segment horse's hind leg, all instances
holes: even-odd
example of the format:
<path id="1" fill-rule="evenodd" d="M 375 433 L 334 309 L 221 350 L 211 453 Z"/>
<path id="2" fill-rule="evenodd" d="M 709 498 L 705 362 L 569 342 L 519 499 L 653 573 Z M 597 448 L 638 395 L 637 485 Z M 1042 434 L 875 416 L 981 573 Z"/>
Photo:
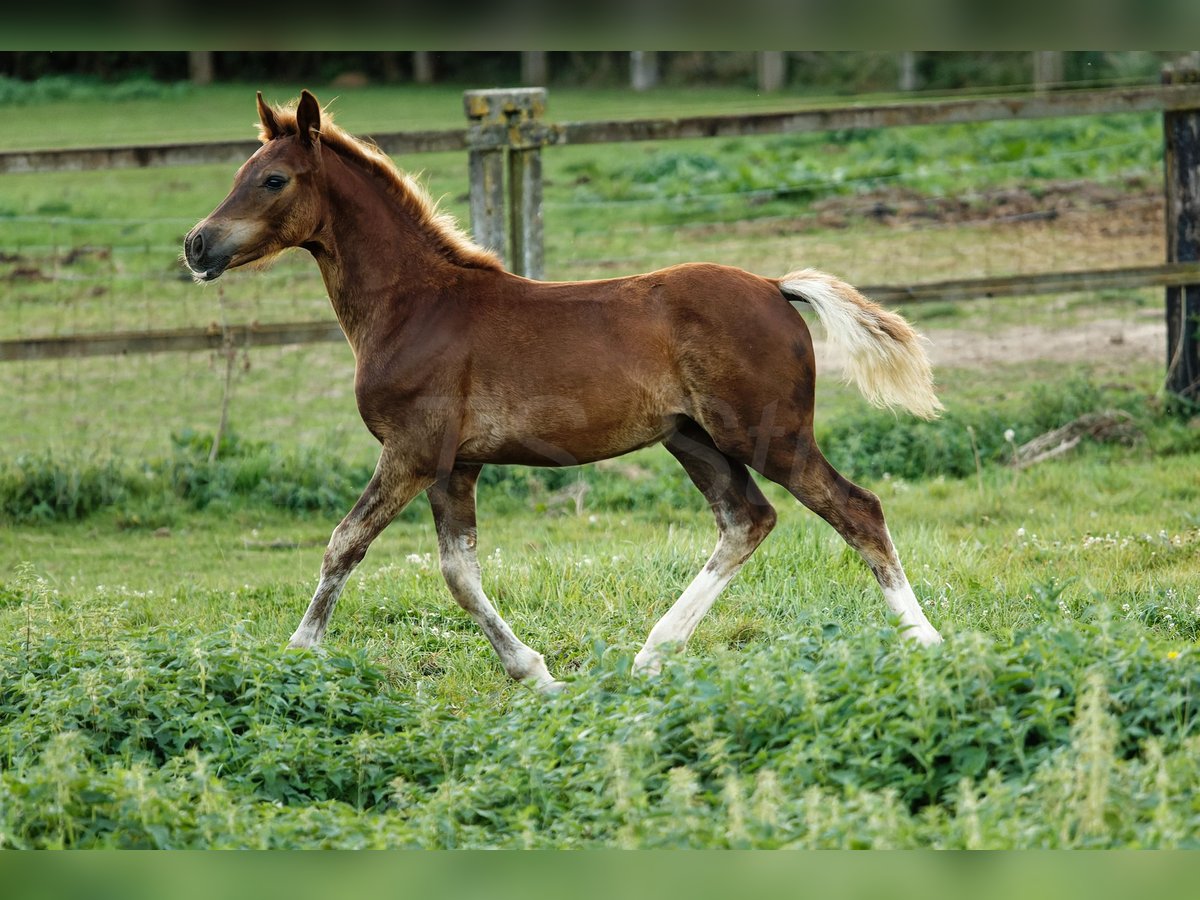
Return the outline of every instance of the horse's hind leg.
<path id="1" fill-rule="evenodd" d="M 335 604 L 349 575 L 365 555 L 371 543 L 395 517 L 428 483 L 409 469 L 404 454 L 392 451 L 385 447 L 372 478 L 357 503 L 333 532 L 324 556 L 319 583 L 308 608 L 290 640 L 289 647 L 308 648 L 316 645 L 323 636 Z"/>
<path id="2" fill-rule="evenodd" d="M 880 501 L 876 495 L 844 478 L 824 458 L 808 431 L 804 429 L 804 436 L 789 449 L 783 441 L 773 442 L 768 453 L 758 454 L 764 461 L 759 470 L 770 479 L 784 486 L 806 506 L 833 526 L 848 544 L 860 554 L 873 573 L 882 590 L 886 603 L 898 618 L 904 636 L 924 645 L 940 643 L 942 638 L 925 616 L 910 585 L 885 522 Z"/>
<path id="3" fill-rule="evenodd" d="M 549 674 L 542 655 L 520 641 L 489 601 L 482 588 L 480 568 L 476 552 L 476 520 L 475 487 L 481 466 L 461 465 L 455 467 L 447 478 L 430 487 L 427 491 L 437 530 L 442 573 L 455 600 L 478 624 L 499 656 L 506 671 L 510 676 L 545 691 L 563 686 Z"/>
<path id="4" fill-rule="evenodd" d="M 689 476 L 706 497 L 715 515 L 719 534 L 717 545 L 707 563 L 668 612 L 656 623 L 634 662 L 635 671 L 652 676 L 660 670 L 664 652 L 671 645 L 684 645 L 716 599 L 776 523 L 776 513 L 752 479 L 745 465 L 721 453 L 707 433 L 692 422 L 665 440 L 665 446 L 683 465 Z"/>

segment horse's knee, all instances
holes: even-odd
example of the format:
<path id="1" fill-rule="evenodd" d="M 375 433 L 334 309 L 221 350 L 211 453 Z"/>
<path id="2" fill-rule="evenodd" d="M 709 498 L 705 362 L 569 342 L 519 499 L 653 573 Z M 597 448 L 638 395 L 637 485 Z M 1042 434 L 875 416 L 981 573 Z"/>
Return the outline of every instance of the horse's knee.
<path id="1" fill-rule="evenodd" d="M 370 539 L 356 529 L 343 530 L 340 526 L 334 532 L 324 554 L 322 569 L 323 574 L 347 573 L 354 569 L 364 558 L 371 543 Z"/>

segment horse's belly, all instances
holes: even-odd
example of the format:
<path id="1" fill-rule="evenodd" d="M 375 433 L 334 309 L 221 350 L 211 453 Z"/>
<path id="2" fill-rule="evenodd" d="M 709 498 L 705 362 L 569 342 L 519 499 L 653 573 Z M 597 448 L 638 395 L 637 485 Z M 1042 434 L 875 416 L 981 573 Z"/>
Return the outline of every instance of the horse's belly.
<path id="1" fill-rule="evenodd" d="M 559 401 L 522 418 L 517 428 L 512 421 L 496 421 L 501 417 L 475 416 L 472 427 L 461 442 L 457 458 L 465 462 L 546 466 L 573 466 L 617 456 L 661 441 L 673 428 L 674 416 L 661 414 L 608 416 L 590 413 Z"/>

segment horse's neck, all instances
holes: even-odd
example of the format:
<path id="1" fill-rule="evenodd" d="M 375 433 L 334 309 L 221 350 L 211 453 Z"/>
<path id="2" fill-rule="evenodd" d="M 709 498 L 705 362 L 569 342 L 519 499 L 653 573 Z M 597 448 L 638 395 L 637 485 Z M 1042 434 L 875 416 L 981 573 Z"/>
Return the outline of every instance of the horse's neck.
<path id="1" fill-rule="evenodd" d="M 319 248 L 314 250 L 334 310 L 351 343 L 358 346 L 363 333 L 374 329 L 382 316 L 405 315 L 407 307 L 428 295 L 424 288 L 434 280 L 435 273 L 447 263 L 438 252 L 434 237 L 425 232 L 424 227 L 390 195 L 377 177 L 339 159 L 328 167 L 328 224 Z"/>

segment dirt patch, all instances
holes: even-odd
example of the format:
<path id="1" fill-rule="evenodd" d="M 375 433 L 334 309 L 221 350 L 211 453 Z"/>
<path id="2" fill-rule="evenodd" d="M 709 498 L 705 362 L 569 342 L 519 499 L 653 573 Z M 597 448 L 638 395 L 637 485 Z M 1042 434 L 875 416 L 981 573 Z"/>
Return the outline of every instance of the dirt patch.
<path id="1" fill-rule="evenodd" d="M 847 228 L 865 219 L 891 225 L 931 222 L 951 224 L 976 222 L 1053 220 L 1066 213 L 1095 212 L 1094 223 L 1105 234 L 1120 234 L 1130 230 L 1138 232 L 1148 227 L 1161 229 L 1163 220 L 1163 196 L 1161 187 L 1148 184 L 1145 178 L 1132 177 L 1116 183 L 1100 184 L 1085 180 L 1053 181 L 958 196 L 931 196 L 908 188 L 892 187 L 853 197 L 829 198 L 812 204 L 819 228 Z"/>
<path id="2" fill-rule="evenodd" d="M 698 236 L 747 237 L 846 229 L 870 223 L 894 227 L 989 223 L 1052 222 L 1063 215 L 1086 216 L 1095 234 L 1113 236 L 1163 230 L 1163 196 L 1161 186 L 1141 176 L 1132 176 L 1116 182 L 1101 184 L 1085 180 L 1048 181 L 963 195 L 932 196 L 913 189 L 896 186 L 852 195 L 829 197 L 812 203 L 802 215 L 683 226 Z"/>
<path id="3" fill-rule="evenodd" d="M 921 234 L 921 223 L 996 225 L 1005 241 L 988 240 L 986 258 L 1000 258 L 1005 271 L 1034 271 L 1129 265 L 1163 257 L 1164 212 L 1161 188 L 1142 177 L 1132 177 L 1116 183 L 1098 184 L 1084 180 L 1049 182 L 994 191 L 972 197 L 932 197 L 902 188 L 891 188 L 863 196 L 827 199 L 812 205 L 822 229 L 849 228 L 864 221 L 874 221 L 908 235 Z M 1147 309 L 1127 318 L 1095 318 L 1057 327 L 1031 324 L 972 328 L 922 327 L 930 339 L 929 353 L 935 368 L 980 368 L 1045 360 L 1066 363 L 1103 362 L 1119 365 L 1128 362 L 1161 359 L 1165 353 L 1165 325 L 1161 314 Z M 842 360 L 816 332 L 818 362 L 841 368 Z M 934 255 L 927 251 L 916 254 L 928 265 Z M 962 265 L 956 260 L 950 268 L 957 273 Z"/>
<path id="4" fill-rule="evenodd" d="M 1164 321 L 1101 319 L 1076 324 L 1064 329 L 1052 329 L 1036 326 L 1014 326 L 990 333 L 941 329 L 930 333 L 930 356 L 935 366 L 983 367 L 988 365 L 1045 360 L 1072 362 L 1108 360 L 1119 361 L 1153 358 L 1165 354 L 1166 330 Z"/>
<path id="5" fill-rule="evenodd" d="M 68 266 L 75 265 L 86 259 L 107 260 L 111 259 L 111 248 L 95 247 L 85 245 L 73 248 L 61 258 L 62 264 Z"/>
<path id="6" fill-rule="evenodd" d="M 955 368 L 981 368 L 1046 360 L 1061 362 L 1125 362 L 1161 358 L 1165 356 L 1166 336 L 1165 322 L 1159 319 L 1098 319 L 1074 324 L 1067 328 L 1058 329 L 1035 326 L 1013 326 L 989 332 L 946 328 L 928 331 L 930 359 L 936 369 Z M 814 330 L 815 353 L 819 368 L 842 370 L 846 357 L 825 340 L 818 325 Z"/>
<path id="7" fill-rule="evenodd" d="M 48 282 L 53 280 L 38 268 L 33 266 L 18 266 L 4 276 L 5 279 L 11 281 L 42 282 Z"/>

